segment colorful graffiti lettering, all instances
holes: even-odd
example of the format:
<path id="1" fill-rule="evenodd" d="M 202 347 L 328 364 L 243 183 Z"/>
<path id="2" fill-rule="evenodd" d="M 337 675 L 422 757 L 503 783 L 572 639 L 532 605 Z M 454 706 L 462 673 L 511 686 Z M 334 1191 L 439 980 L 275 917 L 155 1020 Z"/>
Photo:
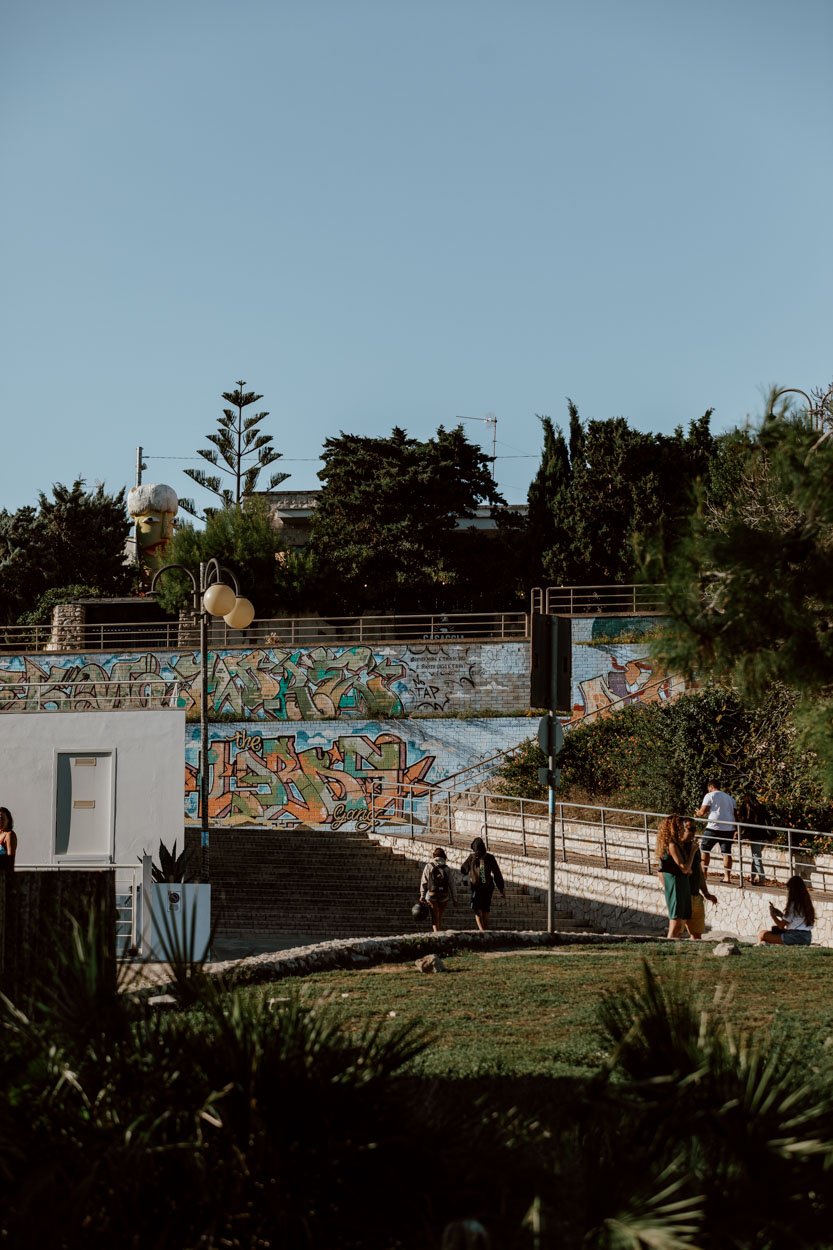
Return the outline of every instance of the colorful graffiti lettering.
<path id="1" fill-rule="evenodd" d="M 580 699 L 573 704 L 571 721 L 575 722 L 591 715 L 603 715 L 631 703 L 644 703 L 669 701 L 685 691 L 686 685 L 682 678 L 663 673 L 655 674 L 652 662 L 648 657 L 620 662 L 611 654 L 609 671 L 578 683 Z"/>
<path id="2" fill-rule="evenodd" d="M 450 647 L 424 644 L 372 648 L 366 645 L 284 648 L 274 645 L 254 649 L 209 651 L 209 686 L 211 713 L 224 719 L 299 722 L 335 719 L 395 718 L 417 713 L 471 712 L 473 700 L 485 699 L 490 707 L 514 711 L 524 706 L 528 691 L 527 654 L 523 642 Z M 111 710 L 124 707 L 180 706 L 193 715 L 199 713 L 201 680 L 200 656 L 194 650 L 85 655 L 0 656 L 0 710 Z"/>
<path id="3" fill-rule="evenodd" d="M 299 746 L 296 734 L 273 737 L 236 730 L 229 738 L 216 738 L 209 744 L 209 819 L 227 824 L 289 822 L 339 828 L 353 821 L 358 829 L 371 819 L 378 823 L 402 819 L 406 803 L 429 792 L 430 786 L 426 779 L 436 757 L 427 754 L 409 763 L 406 741 L 391 732 L 348 734 L 333 738 L 328 746 Z M 194 818 L 199 784 L 199 766 L 186 762 L 186 817 Z"/>
<path id="4" fill-rule="evenodd" d="M 367 646 L 286 651 L 268 649 L 209 653 L 209 689 L 213 713 L 265 720 L 321 720 L 347 716 L 403 716 L 404 708 L 397 686 L 409 673 L 402 659 L 375 653 Z M 111 710 L 122 707 L 161 706 L 174 700 L 187 710 L 200 710 L 200 660 L 195 652 L 110 656 L 94 662 L 78 656 L 44 658 L 15 657 L 0 670 L 0 710 Z"/>
<path id="5" fill-rule="evenodd" d="M 626 617 L 573 621 L 573 641 L 574 695 L 571 719 L 573 723 L 592 716 L 605 715 L 630 703 L 649 703 L 670 701 L 686 691 L 687 686 L 682 678 L 657 669 L 654 661 L 647 652 L 643 635 L 656 631 L 660 622 L 655 618 Z"/>

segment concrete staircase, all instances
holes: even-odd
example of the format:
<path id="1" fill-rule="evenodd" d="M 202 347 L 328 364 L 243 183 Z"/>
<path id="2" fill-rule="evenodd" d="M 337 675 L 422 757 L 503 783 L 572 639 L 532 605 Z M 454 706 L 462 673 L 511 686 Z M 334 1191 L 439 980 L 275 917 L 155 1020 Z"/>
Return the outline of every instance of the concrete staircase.
<path id="1" fill-rule="evenodd" d="M 414 921 L 409 910 L 417 899 L 423 863 L 370 841 L 364 834 L 301 829 L 255 829 L 214 831 L 211 836 L 210 865 L 213 910 L 218 937 L 283 938 L 290 936 L 312 941 L 426 931 L 430 926 L 424 921 Z M 537 891 L 507 881 L 506 902 L 496 895 L 491 916 L 493 929 L 546 929 L 546 902 Z M 444 921 L 448 929 L 475 927 L 467 888 L 458 888 L 461 857 L 450 854 L 457 901 L 449 904 Z M 576 928 L 568 913 L 561 913 L 556 921 L 558 929 Z"/>

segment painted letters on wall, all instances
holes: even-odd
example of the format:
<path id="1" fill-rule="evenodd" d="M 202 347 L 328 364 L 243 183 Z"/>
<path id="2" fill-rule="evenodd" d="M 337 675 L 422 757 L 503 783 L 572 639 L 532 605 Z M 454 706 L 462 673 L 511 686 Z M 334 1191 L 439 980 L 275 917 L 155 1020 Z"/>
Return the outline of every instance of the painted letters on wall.
<path id="1" fill-rule="evenodd" d="M 303 649 L 263 648 L 209 652 L 209 688 L 213 714 L 244 720 L 307 721 L 362 717 L 395 717 L 488 709 L 509 712 L 522 711 L 528 699 L 527 650 L 523 643 L 452 646 L 437 644 L 398 647 L 322 646 Z M 200 710 L 200 661 L 196 651 L 131 654 L 0 656 L 0 709 L 5 710 L 111 710 L 123 707 L 177 705 L 191 712 Z"/>
<path id="2" fill-rule="evenodd" d="M 419 819 L 420 804 L 437 781 L 516 745 L 529 734 L 530 722 L 525 717 L 464 721 L 453 720 L 361 723 L 346 733 L 343 721 L 300 726 L 288 733 L 246 723 L 210 725 L 209 752 L 209 813 L 212 824 L 306 824 L 336 828 L 348 825 L 361 829 L 376 824 Z M 189 725 L 186 738 L 186 820 L 197 820 L 200 755 L 199 726 Z"/>

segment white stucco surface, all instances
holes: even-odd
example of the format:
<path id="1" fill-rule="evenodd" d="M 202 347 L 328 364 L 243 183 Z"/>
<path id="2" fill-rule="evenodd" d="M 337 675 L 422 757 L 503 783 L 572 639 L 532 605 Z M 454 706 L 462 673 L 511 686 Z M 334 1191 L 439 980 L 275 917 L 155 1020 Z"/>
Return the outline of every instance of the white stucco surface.
<path id="1" fill-rule="evenodd" d="M 0 716 L 0 804 L 11 810 L 19 840 L 17 858 L 18 867 L 61 864 L 55 841 L 58 759 L 61 752 L 109 753 L 113 777 L 111 800 L 106 808 L 110 831 L 109 863 L 132 864 L 144 850 L 157 855 L 160 837 L 169 845 L 176 839 L 181 847 L 183 836 L 182 806 L 185 712 L 173 709 L 143 711 L 10 713 Z M 107 857 L 100 855 L 90 857 L 89 863 L 109 862 Z"/>

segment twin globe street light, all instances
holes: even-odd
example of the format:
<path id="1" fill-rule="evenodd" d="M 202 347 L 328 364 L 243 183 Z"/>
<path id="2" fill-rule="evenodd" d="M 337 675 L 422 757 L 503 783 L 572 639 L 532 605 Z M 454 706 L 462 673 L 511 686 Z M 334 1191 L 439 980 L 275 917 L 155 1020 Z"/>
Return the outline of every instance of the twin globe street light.
<path id="1" fill-rule="evenodd" d="M 248 599 L 240 596 L 236 577 L 230 570 L 221 566 L 215 558 L 199 564 L 199 579 L 183 564 L 172 564 L 161 567 L 153 576 L 150 587 L 152 594 L 160 577 L 173 571 L 181 571 L 190 579 L 193 596 L 193 611 L 200 621 L 201 694 L 200 701 L 200 730 L 201 742 L 199 803 L 201 838 L 201 847 L 205 857 L 209 844 L 209 780 L 208 705 L 209 672 L 208 657 L 208 626 L 211 618 L 222 618 L 228 627 L 238 630 L 246 629 L 254 617 L 254 607 Z M 234 588 L 222 580 L 224 576 L 231 579 Z"/>

